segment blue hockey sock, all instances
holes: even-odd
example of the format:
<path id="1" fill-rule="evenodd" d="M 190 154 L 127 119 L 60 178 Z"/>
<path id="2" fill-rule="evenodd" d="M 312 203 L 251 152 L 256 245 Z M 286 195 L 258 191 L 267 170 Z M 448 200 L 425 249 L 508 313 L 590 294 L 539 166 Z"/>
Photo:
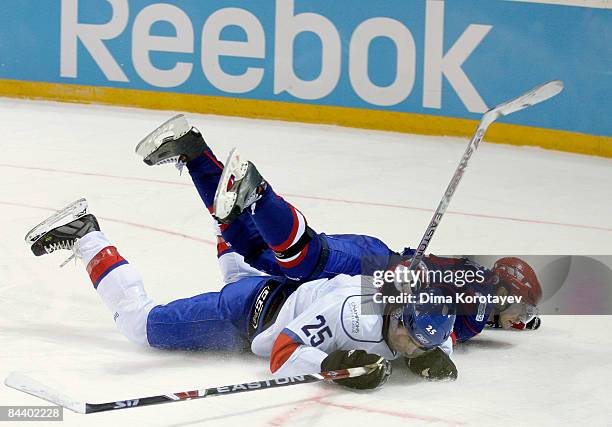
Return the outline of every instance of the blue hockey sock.
<path id="1" fill-rule="evenodd" d="M 308 278 L 315 268 L 319 259 L 321 244 L 317 234 L 308 227 L 306 220 L 300 212 L 273 191 L 270 185 L 268 185 L 260 200 L 256 202 L 255 209 L 251 216 L 264 240 L 275 253 L 276 261 L 284 273 L 290 278 L 299 279 Z"/>
<path id="2" fill-rule="evenodd" d="M 212 209 L 216 189 L 223 169 L 223 165 L 214 155 L 209 149 L 200 156 L 190 161 L 186 164 L 194 184 L 199 194 L 209 211 Z"/>
<path id="3" fill-rule="evenodd" d="M 259 233 L 258 229 L 249 215 L 245 213 L 231 224 L 219 224 L 222 235 L 225 241 L 231 245 L 231 249 L 243 256 L 248 263 L 258 270 L 271 274 L 282 274 L 273 256 L 266 243 Z M 207 150 L 200 156 L 190 161 L 186 164 L 194 184 L 201 198 L 210 213 L 211 213 L 215 194 L 224 165 L 215 157 L 211 150 Z"/>

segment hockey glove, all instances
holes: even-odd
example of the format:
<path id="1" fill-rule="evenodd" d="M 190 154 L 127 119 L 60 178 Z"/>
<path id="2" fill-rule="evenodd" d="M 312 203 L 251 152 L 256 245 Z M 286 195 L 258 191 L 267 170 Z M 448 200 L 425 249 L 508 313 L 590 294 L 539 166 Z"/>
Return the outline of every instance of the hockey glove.
<path id="1" fill-rule="evenodd" d="M 456 380 L 458 375 L 457 369 L 455 365 L 448 355 L 441 348 L 436 348 L 413 358 L 405 358 L 405 361 L 410 370 L 417 375 L 431 381 L 450 380 Z"/>
<path id="2" fill-rule="evenodd" d="M 368 353 L 362 350 L 353 350 L 349 351 L 341 350 L 337 350 L 326 357 L 321 363 L 321 371 L 329 371 L 360 367 L 367 365 L 378 363 L 379 367 L 367 374 L 358 377 L 335 380 L 334 382 L 350 388 L 361 389 L 373 389 L 382 386 L 387 380 L 391 373 L 391 366 L 390 362 L 377 355 Z"/>

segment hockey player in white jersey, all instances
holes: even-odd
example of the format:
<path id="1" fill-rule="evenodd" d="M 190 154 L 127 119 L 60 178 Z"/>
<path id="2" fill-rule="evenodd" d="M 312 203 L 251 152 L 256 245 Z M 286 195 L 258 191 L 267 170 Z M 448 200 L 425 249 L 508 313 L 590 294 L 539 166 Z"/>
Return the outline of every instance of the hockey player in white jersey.
<path id="1" fill-rule="evenodd" d="M 81 199 L 39 224 L 27 234 L 26 241 L 38 257 L 59 250 L 70 250 L 83 261 L 94 288 L 109 309 L 120 331 L 133 343 L 165 349 L 242 351 L 250 347 L 255 354 L 270 358 L 271 371 L 278 375 L 295 375 L 376 364 L 380 367 L 365 375 L 338 381 L 345 386 L 363 389 L 380 387 L 387 380 L 391 370 L 389 360 L 443 346 L 450 352 L 449 337 L 454 319 L 452 314 L 432 316 L 415 305 L 408 305 L 401 318 L 391 319 L 382 315 L 379 305 L 372 305 L 368 289 L 362 286 L 360 276 L 338 275 L 330 279 L 323 279 L 302 283 L 279 276 L 265 275 L 249 266 L 219 237 L 218 256 L 226 284 L 219 292 L 210 292 L 158 306 L 146 293 L 141 277 L 102 232 L 95 217 L 87 212 L 87 201 Z M 436 325 L 436 331 L 427 347 L 413 337 L 432 324 Z"/>

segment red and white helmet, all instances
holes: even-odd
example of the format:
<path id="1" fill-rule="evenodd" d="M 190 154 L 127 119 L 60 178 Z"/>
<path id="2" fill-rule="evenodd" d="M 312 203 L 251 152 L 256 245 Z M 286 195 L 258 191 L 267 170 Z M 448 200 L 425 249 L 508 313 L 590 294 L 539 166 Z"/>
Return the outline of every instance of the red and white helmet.
<path id="1" fill-rule="evenodd" d="M 496 261 L 493 268 L 493 273 L 499 277 L 502 285 L 506 287 L 511 295 L 522 296 L 522 302 L 536 307 L 542 296 L 542 289 L 535 273 L 531 266 L 527 262 L 515 257 L 505 257 Z"/>

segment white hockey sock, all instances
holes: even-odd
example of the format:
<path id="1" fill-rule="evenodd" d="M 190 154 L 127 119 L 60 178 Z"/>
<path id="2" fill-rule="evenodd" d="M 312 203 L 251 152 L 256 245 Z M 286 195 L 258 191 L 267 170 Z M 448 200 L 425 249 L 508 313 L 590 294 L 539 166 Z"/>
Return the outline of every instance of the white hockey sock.
<path id="1" fill-rule="evenodd" d="M 244 260 L 243 256 L 234 251 L 229 243 L 226 242 L 222 235 L 219 224 L 215 221 L 214 225 L 217 241 L 217 256 L 220 270 L 225 284 L 233 283 L 245 277 L 260 276 L 266 275 L 266 274 L 252 267 L 247 263 Z"/>
<path id="2" fill-rule="evenodd" d="M 87 269 L 95 289 L 111 312 L 120 331 L 132 342 L 142 345 L 148 345 L 147 334 L 147 320 L 149 312 L 156 305 L 145 292 L 141 276 L 117 251 L 102 232 L 96 231 L 87 234 L 76 243 L 75 248 L 76 253 L 82 260 Z"/>

